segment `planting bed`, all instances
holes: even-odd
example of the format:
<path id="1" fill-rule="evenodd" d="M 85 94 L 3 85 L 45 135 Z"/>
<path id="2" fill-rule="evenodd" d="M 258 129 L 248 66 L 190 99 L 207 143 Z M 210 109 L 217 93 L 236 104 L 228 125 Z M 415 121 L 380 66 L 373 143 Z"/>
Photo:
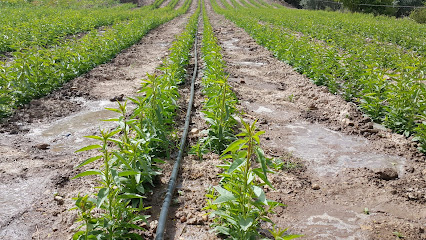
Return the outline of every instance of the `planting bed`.
<path id="1" fill-rule="evenodd" d="M 267 156 L 281 158 L 284 162 L 284 168 L 268 176 L 274 188 L 264 187 L 267 198 L 288 205 L 276 208 L 277 214 L 269 216 L 279 228 L 289 228 L 288 233 L 305 235 L 300 239 L 395 239 L 399 234 L 406 239 L 426 239 L 426 157 L 416 149 L 414 143 L 376 123 L 362 113 L 354 103 L 346 102 L 342 96 L 331 94 L 325 86 L 317 86 L 309 79 L 278 59 L 269 51 L 256 43 L 251 36 L 232 22 L 214 11 L 208 0 L 206 10 L 225 61 L 228 81 L 238 99 L 238 109 L 242 111 L 242 120 L 251 123 L 258 118 L 257 128 L 266 132 L 260 138 L 261 146 Z M 123 51 L 112 60 L 67 83 L 58 90 L 19 109 L 1 125 L 0 132 L 0 193 L 0 239 L 70 239 L 78 226 L 75 222 L 77 215 L 76 210 L 68 211 L 75 204 L 71 198 L 78 194 L 92 192 L 97 183 L 95 177 L 71 179 L 82 170 L 73 168 L 93 153 L 73 153 L 78 149 L 93 143 L 82 136 L 99 134 L 99 128 L 112 129 L 114 125 L 99 119 L 118 117 L 104 107 L 117 107 L 116 101 L 137 95 L 141 79 L 146 79 L 148 74 L 162 74 L 157 68 L 170 53 L 171 44 L 183 30 L 198 4 L 194 0 L 188 12 L 152 30 L 138 43 Z M 202 131 L 209 128 L 202 112 L 206 97 L 202 93 L 206 64 L 201 50 L 204 26 L 201 19 L 198 31 L 198 75 L 190 131 L 173 201 L 167 217 L 165 239 L 219 239 L 211 230 L 212 219 L 205 210 L 207 189 L 219 184 L 221 169 L 216 167 L 224 162 L 217 153 L 205 153 L 201 162 L 196 155 L 188 155 L 189 147 L 196 145 L 198 140 L 207 135 Z M 145 195 L 144 205 L 152 207 L 143 214 L 151 215 L 149 225 L 142 224 L 147 230 L 140 233 L 147 239 L 154 239 L 160 211 L 174 161 L 167 161 L 159 166 L 163 169 L 152 191 Z M 176 126 L 180 137 L 190 92 L 189 88 L 194 64 L 192 58 L 187 69 L 186 81 L 180 85 Z M 264 1 L 227 1 L 228 5 L 238 3 L 254 6 Z M 268 236 L 271 224 L 262 223 L 262 231 Z M 175 159 L 178 152 L 171 151 L 171 158 Z M 129 109 L 135 109 L 134 105 L 129 103 Z M 177 6 L 184 5 L 182 0 Z"/>

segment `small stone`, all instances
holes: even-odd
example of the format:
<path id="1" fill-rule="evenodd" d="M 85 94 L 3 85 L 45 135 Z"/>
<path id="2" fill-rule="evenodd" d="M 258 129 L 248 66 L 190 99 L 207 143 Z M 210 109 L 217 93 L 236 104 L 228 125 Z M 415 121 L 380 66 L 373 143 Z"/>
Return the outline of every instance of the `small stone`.
<path id="1" fill-rule="evenodd" d="M 45 150 L 49 149 L 50 145 L 45 143 L 41 144 L 39 144 L 35 146 L 36 148 L 41 150 Z"/>
<path id="2" fill-rule="evenodd" d="M 158 224 L 158 220 L 155 220 L 150 223 L 150 228 L 152 231 L 156 231 Z"/>
<path id="3" fill-rule="evenodd" d="M 318 108 L 319 107 L 315 106 L 315 104 L 311 103 L 309 106 L 309 110 L 318 110 Z"/>
<path id="4" fill-rule="evenodd" d="M 319 190 L 320 188 L 321 187 L 317 184 L 315 183 L 311 185 L 311 188 L 314 190 Z"/>
<path id="5" fill-rule="evenodd" d="M 377 174 L 379 179 L 386 180 L 386 181 L 393 180 L 397 179 L 398 178 L 398 174 L 396 170 L 392 168 L 387 168 L 380 170 L 375 173 Z"/>
<path id="6" fill-rule="evenodd" d="M 194 216 L 193 218 L 191 218 L 186 222 L 190 225 L 196 225 L 197 224 L 197 220 Z"/>
<path id="7" fill-rule="evenodd" d="M 419 196 L 417 194 L 413 193 L 412 194 L 411 192 L 407 194 L 408 198 L 411 200 L 418 200 L 419 198 Z"/>
<path id="8" fill-rule="evenodd" d="M 183 223 L 187 221 L 187 217 L 185 215 L 180 218 L 181 223 Z"/>
<path id="9" fill-rule="evenodd" d="M 411 173 L 415 172 L 414 171 L 414 168 L 412 167 L 406 167 L 406 172 Z"/>
<path id="10" fill-rule="evenodd" d="M 109 100 L 112 102 L 121 101 L 119 102 L 123 101 L 124 95 L 125 94 L 122 94 L 118 96 L 115 96 Z"/>
<path id="11" fill-rule="evenodd" d="M 205 222 L 207 222 L 209 218 L 208 219 L 208 215 L 203 215 L 202 217 L 202 221 Z"/>
<path id="12" fill-rule="evenodd" d="M 63 197 L 59 196 L 55 196 L 54 199 L 57 203 L 59 205 L 63 205 L 64 204 L 64 200 Z"/>
<path id="13" fill-rule="evenodd" d="M 191 129 L 190 134 L 196 135 L 197 134 L 201 131 L 200 130 L 196 128 L 192 128 L 194 129 Z"/>

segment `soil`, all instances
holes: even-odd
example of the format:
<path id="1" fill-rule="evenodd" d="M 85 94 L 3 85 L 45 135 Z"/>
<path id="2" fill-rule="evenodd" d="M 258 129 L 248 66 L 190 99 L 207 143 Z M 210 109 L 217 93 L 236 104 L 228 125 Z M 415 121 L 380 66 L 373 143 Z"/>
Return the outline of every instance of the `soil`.
<path id="1" fill-rule="evenodd" d="M 396 231 L 407 239 L 426 239 L 426 171 L 425 156 L 416 151 L 416 145 L 405 138 L 374 123 L 360 112 L 355 104 L 346 102 L 339 96 L 330 94 L 325 87 L 316 86 L 307 78 L 299 74 L 288 65 L 275 59 L 269 51 L 259 45 L 244 31 L 213 11 L 207 2 L 210 20 L 223 51 L 230 83 L 239 100 L 239 108 L 245 112 L 243 118 L 247 121 L 258 119 L 258 128 L 267 132 L 261 138 L 263 149 L 268 156 L 282 158 L 286 167 L 269 177 L 275 189 L 265 189 L 267 197 L 288 205 L 277 209 L 277 215 L 270 216 L 279 228 L 289 228 L 289 233 L 306 235 L 301 239 L 396 239 Z M 89 154 L 74 154 L 75 150 L 91 142 L 82 136 L 99 133 L 99 126 L 108 129 L 115 126 L 98 120 L 115 116 L 102 108 L 117 106 L 111 101 L 136 95 L 142 78 L 156 72 L 176 35 L 183 30 L 190 13 L 169 22 L 150 32 L 137 44 L 119 54 L 116 58 L 71 81 L 47 97 L 33 101 L 4 122 L 0 129 L 0 172 L 3 176 L 0 180 L 0 239 L 70 239 L 77 226 L 75 211 L 68 211 L 73 205 L 72 197 L 92 191 L 97 182 L 87 179 L 70 180 L 80 171 L 73 168 Z M 183 160 L 174 201 L 169 212 L 165 239 L 218 239 L 209 229 L 210 220 L 204 209 L 206 189 L 218 184 L 220 158 L 214 154 L 205 154 L 202 161 L 193 155 L 186 155 Z M 145 239 L 153 239 L 160 210 L 171 171 L 173 160 L 162 165 L 163 172 L 156 186 L 147 197 L 145 204 L 152 207 L 146 214 L 151 215 L 151 223 L 144 235 Z M 203 61 L 199 58 L 199 71 L 196 82 L 196 96 L 190 128 L 189 145 L 194 144 L 207 126 L 200 113 L 204 98 L 200 92 Z M 188 82 L 180 88 L 181 99 L 177 126 L 182 126 L 189 93 Z M 189 81 L 194 67 L 193 59 L 187 77 Z M 202 38 L 202 22 L 198 34 Z M 194 2 L 189 12 L 196 10 Z"/>

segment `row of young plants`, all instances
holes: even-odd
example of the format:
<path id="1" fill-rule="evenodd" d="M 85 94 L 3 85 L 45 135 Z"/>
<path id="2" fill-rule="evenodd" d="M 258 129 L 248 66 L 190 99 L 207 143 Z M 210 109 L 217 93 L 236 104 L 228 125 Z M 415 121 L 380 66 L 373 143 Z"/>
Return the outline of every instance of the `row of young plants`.
<path id="1" fill-rule="evenodd" d="M 141 224 L 148 221 L 149 216 L 143 213 L 150 207 L 144 206 L 143 201 L 144 196 L 154 184 L 154 178 L 162 172 L 158 164 L 164 162 L 159 158 L 164 158 L 173 143 L 173 121 L 176 115 L 178 93 L 177 84 L 185 79 L 185 69 L 189 63 L 190 51 L 193 45 L 197 28 L 200 6 L 191 17 L 183 33 L 174 41 L 170 50 L 170 57 L 163 61 L 162 75 L 156 76 L 152 75 L 142 83 L 141 96 L 129 99 L 136 104 L 136 108 L 131 114 L 127 107 L 127 102 L 119 104 L 117 109 L 109 108 L 109 110 L 119 113 L 119 118 L 109 120 L 117 123 L 117 128 L 112 131 L 102 130 L 100 136 L 88 136 L 88 138 L 98 140 L 99 144 L 90 145 L 79 150 L 77 152 L 93 150 L 97 150 L 97 155 L 82 162 L 77 168 L 97 162 L 94 169 L 87 170 L 75 176 L 75 178 L 91 176 L 95 176 L 100 185 L 96 187 L 97 193 L 75 197 L 75 207 L 79 212 L 80 230 L 75 234 L 73 239 L 143 239 L 136 232 L 144 230 Z"/>
<path id="2" fill-rule="evenodd" d="M 325 85 L 334 93 L 341 93 L 349 101 L 353 101 L 359 104 L 360 108 L 374 120 L 383 124 L 399 133 L 409 136 L 414 136 L 414 140 L 420 142 L 419 151 L 426 151 L 426 88 L 424 82 L 425 77 L 424 60 L 417 59 L 424 62 L 420 64 L 394 66 L 394 68 L 384 68 L 381 64 L 374 61 L 374 57 L 364 56 L 360 54 L 348 53 L 333 45 L 326 45 L 307 36 L 296 36 L 282 27 L 260 23 L 258 18 L 251 15 L 253 11 L 245 11 L 241 8 L 237 11 L 221 9 L 214 0 L 213 2 L 214 9 L 228 18 L 244 29 L 260 44 L 272 51 L 277 58 L 290 64 L 299 72 L 304 74 L 311 78 L 316 84 Z M 374 55 L 374 52 L 369 52 L 368 55 Z"/>
<path id="3" fill-rule="evenodd" d="M 141 17 L 147 11 L 152 9 L 152 5 L 137 9 L 133 9 L 135 4 L 125 4 L 109 8 L 83 9 L 74 10 L 48 7 L 36 7 L 8 8 L 0 10 L 0 14 L 9 17 L 0 19 L 0 53 L 18 51 L 24 48 L 36 46 L 45 47 L 56 43 L 64 38 L 64 37 L 82 32 L 89 31 L 95 28 L 111 25 L 118 22 L 129 20 Z"/>
<path id="4" fill-rule="evenodd" d="M 30 1 L 26 0 L 0 0 L 0 7 L 14 7 L 18 8 L 31 6 L 32 7 L 47 6 L 54 7 L 58 7 L 72 9 L 94 8 L 105 7 L 112 7 L 120 4 L 120 2 L 116 0 L 34 0 Z"/>
<path id="5" fill-rule="evenodd" d="M 207 136 L 200 141 L 195 148 L 200 148 L 200 143 L 208 150 L 221 154 L 221 158 L 225 162 L 218 167 L 224 171 L 219 175 L 221 179 L 219 185 L 208 191 L 207 198 L 207 204 L 205 208 L 213 219 L 212 227 L 217 234 L 224 235 L 229 239 L 256 239 L 260 236 L 259 229 L 262 222 L 273 223 L 267 214 L 274 214 L 274 208 L 283 204 L 267 199 L 262 187 L 268 185 L 273 188 L 266 175 L 274 172 L 269 169 L 271 159 L 266 158 L 260 146 L 259 136 L 265 132 L 256 130 L 256 121 L 249 125 L 241 119 L 242 127 L 241 132 L 235 135 L 235 128 L 238 124 L 235 117 L 239 114 L 236 107 L 237 100 L 228 83 L 226 74 L 224 70 L 225 66 L 220 47 L 214 34 L 205 8 L 203 8 L 203 19 L 204 27 L 202 45 L 202 55 L 205 67 L 202 82 L 202 92 L 206 98 L 203 104 L 203 113 L 209 128 L 206 132 Z M 286 229 L 282 230 L 274 227 L 270 231 L 275 239 L 291 239 L 299 237 L 298 235 L 285 235 Z"/>
<path id="6" fill-rule="evenodd" d="M 418 69 L 417 71 L 412 71 L 413 78 L 418 78 L 425 77 L 424 72 L 426 68 L 426 59 L 424 55 L 420 55 L 420 52 L 408 51 L 396 45 L 390 44 L 387 42 L 378 42 L 374 40 L 367 41 L 365 37 L 359 34 L 355 33 L 348 34 L 345 28 L 336 28 L 327 24 L 329 22 L 323 20 L 321 16 L 319 18 L 309 15 L 311 17 L 301 17 L 297 15 L 297 11 L 292 14 L 285 12 L 281 13 L 274 10 L 256 9 L 245 9 L 246 13 L 262 21 L 276 26 L 280 26 L 291 33 L 298 35 L 303 34 L 311 37 L 315 39 L 324 41 L 327 46 L 332 46 L 342 50 L 347 54 L 360 59 L 364 62 L 377 63 L 378 67 L 389 69 L 390 72 L 397 73 L 409 66 Z M 293 19 L 298 17 L 297 22 Z"/>
<path id="7" fill-rule="evenodd" d="M 308 31 L 315 34 L 320 34 L 326 37 L 326 31 L 341 33 L 344 36 L 350 36 L 357 35 L 361 38 L 386 43 L 390 42 L 403 48 L 412 50 L 423 56 L 426 56 L 426 26 L 423 24 L 419 24 L 409 19 L 399 19 L 392 17 L 380 16 L 376 16 L 359 13 L 347 13 L 320 11 L 303 10 L 297 9 L 279 8 L 281 9 L 272 9 L 267 13 L 270 16 L 280 17 L 283 25 L 297 31 L 303 32 Z M 318 29 L 318 33 L 309 29 Z M 328 39 L 334 39 L 336 36 L 328 37 Z"/>
<path id="8" fill-rule="evenodd" d="M 121 22 L 105 29 L 103 33 L 96 30 L 91 31 L 82 38 L 69 41 L 62 43 L 50 48 L 41 49 L 37 48 L 30 48 L 19 52 L 15 52 L 13 61 L 6 64 L 0 65 L 0 117 L 4 117 L 11 113 L 13 109 L 30 101 L 31 99 L 43 96 L 49 93 L 54 89 L 60 86 L 65 82 L 86 72 L 96 66 L 112 59 L 116 54 L 140 40 L 148 31 L 186 12 L 190 4 L 190 0 L 186 0 L 184 5 L 176 10 L 173 9 L 179 0 L 172 0 L 167 8 L 156 9 L 151 11 L 147 11 L 144 15 L 130 21 Z"/>

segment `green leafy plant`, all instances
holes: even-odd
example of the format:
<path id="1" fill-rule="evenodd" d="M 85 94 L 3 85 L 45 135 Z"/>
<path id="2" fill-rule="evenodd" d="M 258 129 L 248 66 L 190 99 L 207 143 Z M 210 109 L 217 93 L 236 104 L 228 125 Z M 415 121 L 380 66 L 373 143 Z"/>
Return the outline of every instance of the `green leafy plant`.
<path id="1" fill-rule="evenodd" d="M 93 199 L 87 196 L 77 197 L 76 202 L 76 207 L 80 212 L 80 219 L 86 228 L 86 231 L 80 231 L 74 234 L 74 239 L 91 239 L 95 238 L 102 239 L 127 239 L 130 237 L 137 239 L 141 237 L 130 231 L 134 229 L 144 230 L 134 223 L 146 220 L 148 216 L 138 214 L 139 212 L 146 210 L 141 203 L 137 208 L 129 206 L 131 199 L 143 199 L 142 195 L 125 192 L 124 176 L 135 175 L 139 172 L 125 170 L 123 171 L 114 167 L 117 163 L 118 159 L 115 157 L 114 150 L 110 149 L 109 144 L 116 141 L 113 137 L 121 130 L 116 130 L 111 132 L 101 131 L 101 136 L 88 136 L 88 138 L 94 139 L 100 141 L 101 145 L 98 144 L 90 145 L 79 150 L 77 152 L 99 149 L 99 155 L 89 158 L 76 167 L 78 168 L 98 160 L 103 160 L 102 169 L 98 170 L 96 169 L 87 170 L 78 174 L 74 178 L 89 176 L 98 176 L 100 179 L 100 184 L 98 192 Z M 99 216 L 93 216 L 92 211 L 95 207 L 104 210 Z"/>
<path id="2" fill-rule="evenodd" d="M 218 166 L 225 171 L 220 175 L 222 179 L 219 186 L 215 186 L 213 190 L 206 196 L 209 198 L 206 209 L 211 209 L 210 215 L 214 218 L 214 225 L 215 232 L 229 236 L 232 239 L 256 239 L 259 235 L 258 229 L 262 221 L 273 223 L 268 217 L 268 214 L 274 213 L 274 209 L 278 206 L 284 206 L 283 204 L 273 201 L 267 199 L 262 187 L 266 185 L 273 188 L 267 177 L 267 173 L 273 173 L 268 169 L 267 160 L 260 146 L 260 141 L 259 136 L 265 132 L 256 130 L 255 123 L 249 124 L 242 121 L 243 127 L 241 133 L 236 136 L 242 137 L 235 141 L 226 148 L 222 154 L 222 158 L 226 164 Z M 260 167 L 254 167 L 256 161 Z"/>
<path id="3" fill-rule="evenodd" d="M 203 18 L 204 26 L 202 46 L 203 59 L 205 63 L 204 76 L 202 83 L 203 88 L 202 92 L 208 98 L 204 101 L 203 108 L 204 117 L 210 128 L 206 131 L 207 135 L 202 141 L 205 147 L 217 153 L 221 153 L 235 138 L 233 131 L 233 127 L 237 124 L 234 116 L 236 113 L 236 106 L 237 100 L 229 85 L 224 71 L 225 65 L 221 53 L 221 49 L 213 33 L 205 8 L 203 8 Z"/>
<path id="4" fill-rule="evenodd" d="M 191 148 L 189 152 L 189 154 L 196 155 L 200 161 L 203 160 L 203 155 L 209 152 L 209 150 L 207 149 L 202 141 L 198 141 L 197 144 L 191 146 Z"/>
<path id="5" fill-rule="evenodd" d="M 289 240 L 301 237 L 303 235 L 286 235 L 288 228 L 284 229 L 277 228 L 274 226 L 272 230 L 267 230 L 271 233 L 275 240 Z"/>
<path id="6" fill-rule="evenodd" d="M 11 113 L 13 109 L 27 103 L 32 99 L 44 96 L 68 81 L 113 58 L 117 53 L 139 41 L 148 31 L 186 12 L 189 8 L 191 0 L 186 0 L 182 7 L 176 10 L 173 9 L 179 0 L 173 0 L 167 7 L 138 13 L 131 13 L 128 20 L 118 21 L 113 21 L 112 25 L 105 28 L 103 33 L 99 34 L 98 30 L 93 29 L 82 37 L 64 41 L 56 42 L 55 47 L 51 48 L 44 46 L 34 46 L 17 51 L 13 53 L 13 60 L 7 63 L 0 63 L 0 117 L 4 117 Z"/>

